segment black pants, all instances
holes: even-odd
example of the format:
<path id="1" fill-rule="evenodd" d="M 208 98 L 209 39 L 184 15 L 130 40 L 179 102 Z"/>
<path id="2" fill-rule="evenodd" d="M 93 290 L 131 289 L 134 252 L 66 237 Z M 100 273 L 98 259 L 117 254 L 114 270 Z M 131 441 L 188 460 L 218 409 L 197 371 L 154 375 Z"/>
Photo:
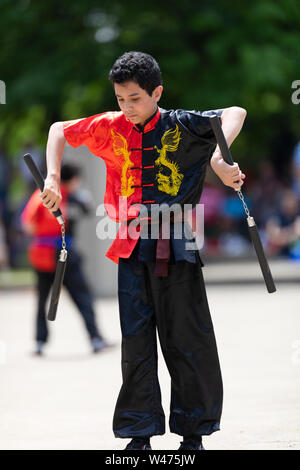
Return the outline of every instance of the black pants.
<path id="1" fill-rule="evenodd" d="M 134 255 L 130 259 L 119 259 L 118 284 L 119 307 L 122 337 L 122 357 L 121 362 L 123 383 L 117 401 L 113 421 L 113 430 L 116 437 L 127 438 L 139 436 L 149 436 L 165 434 L 165 418 L 161 403 L 161 395 L 157 372 L 157 352 L 156 333 L 157 329 L 162 352 L 171 378 L 170 431 L 182 436 L 197 435 L 208 435 L 219 429 L 222 408 L 223 392 L 222 379 L 213 326 L 208 305 L 201 264 L 182 261 L 169 265 L 169 275 L 165 278 L 153 276 L 154 262 L 139 262 Z"/>
<path id="2" fill-rule="evenodd" d="M 67 263 L 63 283 L 83 318 L 85 326 L 90 338 L 102 338 L 96 323 L 95 314 L 92 302 L 92 296 L 82 271 L 80 254 L 73 249 L 68 251 Z M 42 341 L 46 342 L 48 338 L 48 331 L 45 308 L 48 296 L 54 280 L 55 272 L 46 272 L 35 270 L 37 278 L 37 287 L 38 301 L 36 323 L 36 332 L 35 337 L 37 341 Z"/>

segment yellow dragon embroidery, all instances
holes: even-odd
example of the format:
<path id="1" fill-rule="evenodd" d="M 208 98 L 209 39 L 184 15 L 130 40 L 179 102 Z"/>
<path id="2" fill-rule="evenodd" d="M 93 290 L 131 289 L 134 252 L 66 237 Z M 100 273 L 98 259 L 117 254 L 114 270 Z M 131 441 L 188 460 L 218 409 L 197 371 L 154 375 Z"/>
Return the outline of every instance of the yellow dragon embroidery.
<path id="1" fill-rule="evenodd" d="M 178 164 L 169 160 L 166 155 L 167 152 L 175 152 L 178 148 L 179 142 L 181 138 L 179 130 L 177 123 L 175 129 L 170 129 L 165 132 L 161 140 L 162 148 L 160 149 L 156 146 L 154 147 L 157 151 L 159 153 L 159 157 L 155 161 L 155 165 L 163 166 L 168 168 L 172 174 L 166 175 L 159 171 L 156 177 L 158 184 L 158 190 L 162 191 L 173 196 L 176 196 L 179 190 L 184 175 L 180 173 L 180 169 Z"/>
<path id="2" fill-rule="evenodd" d="M 127 179 L 127 171 L 129 166 L 133 166 L 133 162 L 130 159 L 131 152 L 128 151 L 128 147 L 126 139 L 120 134 L 112 129 L 111 128 L 111 132 L 113 140 L 113 150 L 116 155 L 122 155 L 124 159 L 124 163 L 122 164 L 121 181 L 121 196 L 128 197 L 134 192 L 134 188 L 130 188 L 134 183 L 134 178 L 132 174 Z"/>

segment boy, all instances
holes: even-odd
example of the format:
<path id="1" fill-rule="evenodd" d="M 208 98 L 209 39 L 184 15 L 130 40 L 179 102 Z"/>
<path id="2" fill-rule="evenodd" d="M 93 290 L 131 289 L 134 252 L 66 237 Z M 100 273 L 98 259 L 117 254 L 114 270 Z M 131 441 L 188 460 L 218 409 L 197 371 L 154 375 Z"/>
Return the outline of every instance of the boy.
<path id="1" fill-rule="evenodd" d="M 198 111 L 166 110 L 157 106 L 163 90 L 160 68 L 154 58 L 145 53 L 133 51 L 118 57 L 109 74 L 121 112 L 107 112 L 86 118 L 55 123 L 50 128 L 47 146 L 47 162 L 48 172 L 42 197 L 45 207 L 54 212 L 60 205 L 59 171 L 65 140 L 74 148 L 85 144 L 95 155 L 104 159 L 107 169 L 107 181 L 104 202 L 107 213 L 114 220 L 121 223 L 117 236 L 106 256 L 118 264 L 118 294 L 122 341 L 122 373 L 123 383 L 118 397 L 113 420 L 113 430 L 116 437 L 132 439 L 125 449 L 151 449 L 150 436 L 165 434 L 165 420 L 157 373 L 157 354 L 156 333 L 157 329 L 162 350 L 171 378 L 170 431 L 184 437 L 179 449 L 203 449 L 202 436 L 219 430 L 223 394 L 221 374 L 213 327 L 208 306 L 202 272 L 203 264 L 197 249 L 187 249 L 187 236 L 175 237 L 175 222 L 185 228 L 185 222 L 178 210 L 169 221 L 170 236 L 164 237 L 162 227 L 166 222 L 152 214 L 152 209 L 158 205 L 183 207 L 184 203 L 195 206 L 200 199 L 208 161 L 224 184 L 239 189 L 245 177 L 236 163 L 232 166 L 225 163 L 218 148 L 207 116 L 215 112 L 220 117 L 225 137 L 229 146 L 241 130 L 246 114 L 244 109 L 236 107 L 202 113 Z M 155 225 L 158 230 L 158 238 L 146 237 Z M 137 221 L 136 236 L 132 233 L 129 221 Z"/>

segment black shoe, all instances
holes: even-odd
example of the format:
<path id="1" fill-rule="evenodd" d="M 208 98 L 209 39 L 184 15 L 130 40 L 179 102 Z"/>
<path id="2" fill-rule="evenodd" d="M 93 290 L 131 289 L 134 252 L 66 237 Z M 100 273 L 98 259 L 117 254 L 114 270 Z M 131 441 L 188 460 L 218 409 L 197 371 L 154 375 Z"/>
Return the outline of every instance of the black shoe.
<path id="1" fill-rule="evenodd" d="M 181 444 L 178 450 L 205 450 L 202 444 L 202 440 L 201 436 L 199 437 L 192 438 L 194 437 L 186 438 L 185 437 L 183 441 L 181 441 Z"/>
<path id="2" fill-rule="evenodd" d="M 128 444 L 124 450 L 152 450 L 150 443 L 150 440 L 146 438 L 133 438 L 129 444 Z"/>

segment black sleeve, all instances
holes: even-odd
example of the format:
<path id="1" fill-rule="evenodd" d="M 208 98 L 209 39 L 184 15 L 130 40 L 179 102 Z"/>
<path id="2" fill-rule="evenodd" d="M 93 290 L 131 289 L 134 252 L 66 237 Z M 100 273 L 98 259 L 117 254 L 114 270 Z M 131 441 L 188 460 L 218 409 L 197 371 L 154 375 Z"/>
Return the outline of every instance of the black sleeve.
<path id="1" fill-rule="evenodd" d="M 223 109 L 210 110 L 206 111 L 190 111 L 178 109 L 176 113 L 178 121 L 186 128 L 188 132 L 197 137 L 204 142 L 215 146 L 217 142 L 209 120 L 209 116 L 217 115 L 220 119 Z"/>

